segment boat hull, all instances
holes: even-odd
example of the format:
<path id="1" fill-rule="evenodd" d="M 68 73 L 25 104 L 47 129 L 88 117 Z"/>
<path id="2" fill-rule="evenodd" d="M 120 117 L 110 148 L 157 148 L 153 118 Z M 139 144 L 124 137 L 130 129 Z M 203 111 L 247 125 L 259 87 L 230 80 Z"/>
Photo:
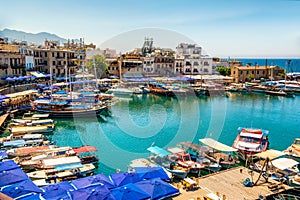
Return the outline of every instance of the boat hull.
<path id="1" fill-rule="evenodd" d="M 50 117 L 59 118 L 72 118 L 81 117 L 79 118 L 93 117 L 97 116 L 97 117 L 104 112 L 108 110 L 107 106 L 104 106 L 96 109 L 84 110 L 75 110 L 63 111 L 45 110 L 37 110 L 38 112 L 50 114 L 52 116 Z"/>

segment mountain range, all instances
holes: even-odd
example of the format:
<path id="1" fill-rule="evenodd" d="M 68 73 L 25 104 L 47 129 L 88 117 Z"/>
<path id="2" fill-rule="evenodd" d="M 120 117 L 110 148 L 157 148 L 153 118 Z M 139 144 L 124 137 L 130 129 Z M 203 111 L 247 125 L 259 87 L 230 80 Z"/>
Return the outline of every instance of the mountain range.
<path id="1" fill-rule="evenodd" d="M 8 29 L 6 28 L 2 30 L 0 30 L 0 38 L 8 38 L 8 40 L 9 42 L 14 41 L 26 41 L 29 43 L 27 44 L 33 43 L 36 45 L 43 45 L 45 40 L 45 39 L 50 40 L 59 40 L 60 42 L 60 44 L 66 43 L 67 41 L 67 39 L 60 37 L 55 34 L 50 33 L 46 32 L 42 32 L 34 34 L 35 33 L 30 33 L 22 31 Z M 79 42 L 78 38 L 73 41 L 75 42 Z"/>

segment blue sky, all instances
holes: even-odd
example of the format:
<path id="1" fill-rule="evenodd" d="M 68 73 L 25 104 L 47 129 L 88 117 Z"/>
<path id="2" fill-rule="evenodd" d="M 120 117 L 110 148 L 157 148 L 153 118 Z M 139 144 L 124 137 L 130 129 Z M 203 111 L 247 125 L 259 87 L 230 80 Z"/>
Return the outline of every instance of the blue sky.
<path id="1" fill-rule="evenodd" d="M 300 57 L 300 1 L 267 0 L 238 1 L 230 0 L 224 1 L 180 0 L 154 0 L 150 1 L 132 0 L 104 0 L 76 1 L 62 0 L 40 1 L 36 0 L 16 1 L 12 0 L 3 3 L 0 15 L 0 29 L 9 28 L 33 33 L 44 32 L 54 33 L 65 38 L 77 38 L 84 37 L 86 42 L 92 42 L 101 47 L 108 47 L 123 51 L 131 49 L 133 45 L 142 46 L 144 36 L 154 37 L 155 46 L 174 48 L 179 41 L 175 40 L 184 37 L 202 46 L 212 56 L 227 57 Z M 132 37 L 123 39 L 122 44 L 117 39 L 113 43 L 114 38 L 128 32 L 132 33 Z M 156 33 L 156 30 L 165 30 L 165 34 Z M 146 31 L 136 31 L 141 29 Z"/>

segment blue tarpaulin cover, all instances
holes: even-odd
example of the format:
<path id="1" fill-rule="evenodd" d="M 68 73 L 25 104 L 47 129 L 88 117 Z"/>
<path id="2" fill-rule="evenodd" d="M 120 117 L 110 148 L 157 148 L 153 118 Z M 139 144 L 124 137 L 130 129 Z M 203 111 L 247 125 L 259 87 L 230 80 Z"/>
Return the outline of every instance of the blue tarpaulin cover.
<path id="1" fill-rule="evenodd" d="M 142 180 L 140 176 L 135 172 L 124 172 L 122 173 L 111 174 L 110 177 L 110 178 L 112 181 L 116 186 L 120 186 L 130 183 L 134 183 L 138 182 Z"/>
<path id="2" fill-rule="evenodd" d="M 105 186 L 109 189 L 114 188 L 115 186 L 111 180 L 103 174 L 98 174 L 96 175 L 87 177 L 78 179 L 72 181 L 72 185 L 73 184 L 75 188 L 79 189 L 81 188 L 85 188 L 91 185 L 96 185 L 103 184 Z"/>
<path id="3" fill-rule="evenodd" d="M 28 177 L 20 168 L 16 168 L 8 171 L 4 171 L 0 172 L 0 187 L 11 184 L 23 181 L 27 179 L 28 179 Z"/>
<path id="4" fill-rule="evenodd" d="M 99 185 L 95 186 L 90 186 L 92 187 L 77 189 L 79 190 L 70 191 L 70 195 L 72 199 L 73 200 L 116 200 L 112 194 L 111 194 L 110 190 L 103 185 Z"/>
<path id="5" fill-rule="evenodd" d="M 138 173 L 142 180 L 143 179 L 148 179 L 159 178 L 163 180 L 170 180 L 170 179 L 165 170 L 161 167 L 135 167 L 135 172 Z"/>
<path id="6" fill-rule="evenodd" d="M 158 179 L 152 179 L 150 180 L 146 180 L 133 184 L 135 185 L 140 189 L 147 193 L 149 195 L 150 195 L 153 200 L 164 198 L 175 195 L 179 194 L 179 190 L 170 184 L 163 181 L 164 180 Z"/>
<path id="7" fill-rule="evenodd" d="M 14 169 L 20 168 L 19 165 L 18 165 L 12 160 L 7 160 L 9 161 L 1 162 L 0 163 L 0 172 L 7 171 Z"/>
<path id="8" fill-rule="evenodd" d="M 42 195 L 43 198 L 46 199 L 62 199 L 67 200 L 65 199 L 70 199 L 67 192 L 70 190 L 74 190 L 74 189 L 70 183 L 66 181 L 56 184 L 49 185 L 41 188 L 45 192 Z"/>
<path id="9" fill-rule="evenodd" d="M 148 199 L 150 198 L 150 195 L 145 192 L 136 186 L 132 183 L 130 183 L 128 184 L 111 190 L 111 192 L 116 199 L 120 200 L 124 200 L 139 199 L 139 200 Z"/>

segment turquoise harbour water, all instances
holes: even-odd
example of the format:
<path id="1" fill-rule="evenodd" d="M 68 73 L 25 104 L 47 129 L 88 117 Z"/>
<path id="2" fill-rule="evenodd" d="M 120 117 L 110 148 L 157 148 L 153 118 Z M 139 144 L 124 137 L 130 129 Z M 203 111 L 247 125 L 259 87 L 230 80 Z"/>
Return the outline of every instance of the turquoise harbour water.
<path id="1" fill-rule="evenodd" d="M 260 128 L 269 130 L 270 148 L 274 148 L 280 150 L 286 149 L 293 141 L 295 137 L 300 137 L 299 131 L 300 123 L 300 95 L 294 98 L 290 98 L 274 96 L 268 96 L 264 94 L 235 94 L 231 99 L 224 96 L 212 97 L 195 97 L 197 96 L 170 98 L 152 95 L 140 95 L 126 98 L 122 98 L 114 103 L 110 109 L 112 116 L 99 119 L 95 118 L 87 119 L 71 119 L 67 120 L 61 119 L 56 120 L 56 128 L 52 136 L 52 140 L 59 146 L 69 145 L 74 147 L 84 145 L 92 145 L 98 148 L 96 155 L 100 158 L 100 163 L 97 172 L 106 174 L 115 173 L 116 169 L 127 170 L 127 167 L 132 159 L 143 157 L 145 158 L 149 155 L 146 149 L 153 144 L 164 148 L 176 146 L 177 143 L 184 141 L 192 141 L 199 144 L 198 139 L 205 137 L 213 137 L 221 142 L 231 146 L 237 134 L 237 129 L 239 126 Z"/>

